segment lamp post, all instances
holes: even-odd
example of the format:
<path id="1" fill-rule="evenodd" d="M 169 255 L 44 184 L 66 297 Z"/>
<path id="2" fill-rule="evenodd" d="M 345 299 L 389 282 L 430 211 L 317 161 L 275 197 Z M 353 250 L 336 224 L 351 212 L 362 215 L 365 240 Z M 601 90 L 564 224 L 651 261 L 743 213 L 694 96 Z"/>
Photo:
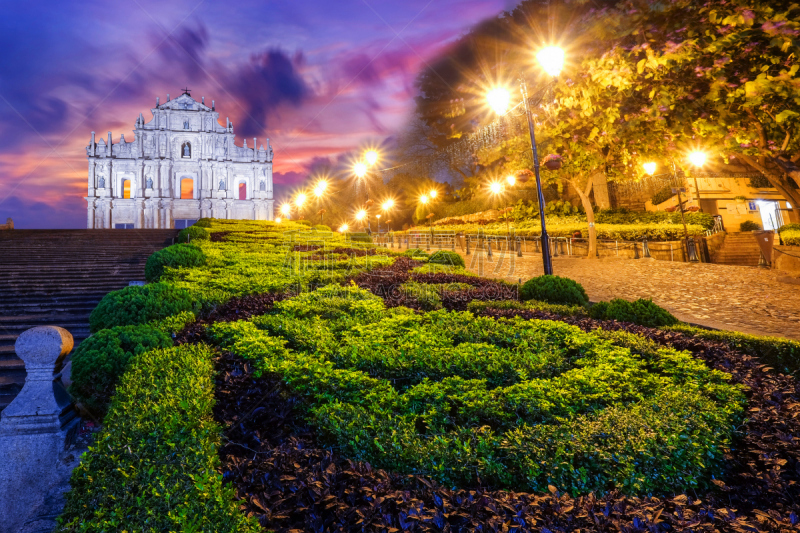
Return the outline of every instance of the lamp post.
<path id="1" fill-rule="evenodd" d="M 423 206 L 427 206 L 428 202 L 429 202 L 429 198 L 428 196 L 423 194 L 419 199 L 420 203 L 422 203 Z M 430 224 L 430 218 L 429 220 L 429 226 Z"/>
<path id="2" fill-rule="evenodd" d="M 545 206 L 540 174 L 540 167 L 533 118 L 528 95 L 528 88 L 524 77 L 521 73 L 519 77 L 520 89 L 527 119 L 531 144 L 533 164 L 537 187 L 537 192 L 540 211 L 543 268 L 546 275 L 553 275 L 552 262 L 550 255 L 549 236 L 547 232 L 544 210 Z M 565 56 L 564 51 L 558 47 L 550 46 L 539 51 L 536 56 L 538 61 L 547 74 L 556 79 L 560 73 L 563 67 Z M 490 104 L 498 114 L 504 114 L 508 109 L 511 98 L 507 90 L 498 88 L 491 91 L 486 95 Z"/>
<path id="3" fill-rule="evenodd" d="M 394 200 L 390 198 L 383 203 L 381 207 L 382 211 L 388 216 L 390 210 L 393 208 L 394 204 Z M 391 231 L 388 225 L 391 221 L 387 219 L 387 231 Z"/>
<path id="4" fill-rule="evenodd" d="M 307 199 L 306 194 L 301 192 L 295 198 L 295 204 L 297 208 L 299 217 L 297 218 L 302 219 L 303 215 L 302 209 Z"/>
<path id="5" fill-rule="evenodd" d="M 287 219 L 290 219 L 292 208 L 291 204 L 287 203 L 283 203 L 280 209 L 281 214 Z"/>

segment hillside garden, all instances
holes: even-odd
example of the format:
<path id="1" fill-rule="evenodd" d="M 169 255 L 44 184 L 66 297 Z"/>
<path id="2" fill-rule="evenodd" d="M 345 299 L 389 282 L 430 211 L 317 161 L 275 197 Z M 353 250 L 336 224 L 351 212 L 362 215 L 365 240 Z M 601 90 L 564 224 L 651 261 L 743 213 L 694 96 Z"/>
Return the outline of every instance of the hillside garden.
<path id="1" fill-rule="evenodd" d="M 181 242 L 154 254 L 147 263 L 148 284 L 110 293 L 91 314 L 92 336 L 75 352 L 73 393 L 83 409 L 103 423 L 95 443 L 74 472 L 60 531 L 791 531 L 798 525 L 800 454 L 794 436 L 800 423 L 796 374 L 800 367 L 800 343 L 696 328 L 682 323 L 649 300 L 590 303 L 582 287 L 570 279 L 545 276 L 517 285 L 479 277 L 465 271 L 461 257 L 450 252 L 395 251 L 349 242 L 346 236 L 297 224 L 204 219 L 181 234 Z"/>

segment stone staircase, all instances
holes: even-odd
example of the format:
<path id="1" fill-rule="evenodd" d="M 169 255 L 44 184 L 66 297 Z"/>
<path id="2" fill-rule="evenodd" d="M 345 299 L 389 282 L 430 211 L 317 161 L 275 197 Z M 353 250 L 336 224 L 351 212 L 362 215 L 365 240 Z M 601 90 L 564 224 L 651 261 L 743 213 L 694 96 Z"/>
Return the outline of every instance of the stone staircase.
<path id="1" fill-rule="evenodd" d="M 760 250 L 756 240 L 752 233 L 745 232 L 743 233 L 729 233 L 725 236 L 723 245 L 714 255 L 711 262 L 723 264 L 745 266 L 758 266 L 760 255 Z"/>
<path id="2" fill-rule="evenodd" d="M 36 326 L 51 325 L 63 327 L 73 335 L 76 346 L 89 335 L 88 317 L 105 293 L 125 287 L 133 280 L 144 280 L 144 265 L 150 254 L 171 244 L 178 230 L 12 230 L 0 232 L 0 412 L 10 403 L 24 384 L 25 375 L 24 364 L 14 353 L 14 344 L 19 333 Z M 67 406 L 70 402 L 62 386 L 56 382 L 56 397 Z"/>

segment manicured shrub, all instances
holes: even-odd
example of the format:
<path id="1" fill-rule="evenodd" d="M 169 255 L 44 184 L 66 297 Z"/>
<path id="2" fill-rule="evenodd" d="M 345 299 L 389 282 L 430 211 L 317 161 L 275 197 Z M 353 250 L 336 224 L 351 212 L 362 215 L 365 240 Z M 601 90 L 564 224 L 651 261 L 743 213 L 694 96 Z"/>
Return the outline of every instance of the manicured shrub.
<path id="1" fill-rule="evenodd" d="M 222 430 L 213 418 L 214 392 L 214 376 L 213 353 L 205 346 L 184 345 L 176 348 L 151 350 L 135 356 L 130 360 L 129 369 L 121 379 L 102 430 L 96 437 L 93 446 L 83 455 L 79 466 L 73 471 L 63 513 L 59 519 L 59 531 L 88 533 L 114 531 L 175 531 L 253 533 L 262 531 L 256 522 L 241 513 L 232 487 L 223 485 L 218 451 Z"/>
<path id="2" fill-rule="evenodd" d="M 188 268 L 202 266 L 206 260 L 204 255 L 201 249 L 191 244 L 176 244 L 153 253 L 148 259 L 145 266 L 145 279 L 149 282 L 154 282 L 159 280 L 163 273 L 165 267 L 178 268 Z"/>
<path id="3" fill-rule="evenodd" d="M 445 250 L 439 250 L 431 255 L 428 262 L 438 264 L 447 265 L 455 267 L 465 267 L 464 259 L 457 253 Z"/>
<path id="4" fill-rule="evenodd" d="M 212 224 L 211 219 L 207 218 L 201 218 L 192 226 L 194 227 L 207 228 L 211 227 Z"/>
<path id="5" fill-rule="evenodd" d="M 795 246 L 800 246 L 800 224 L 793 223 L 795 224 L 787 224 L 779 228 L 779 233 L 784 245 Z"/>
<path id="6" fill-rule="evenodd" d="M 164 348 L 173 346 L 171 338 L 165 333 L 148 325 L 121 326 L 99 331 L 82 342 L 72 355 L 71 384 L 69 391 L 76 401 L 83 404 L 96 418 L 101 419 L 105 414 L 119 378 L 128 367 L 129 360 L 134 356 L 154 348 Z"/>
<path id="7" fill-rule="evenodd" d="M 94 332 L 118 326 L 145 324 L 154 320 L 160 320 L 187 311 L 198 313 L 200 305 L 192 294 L 187 291 L 165 283 L 156 283 L 143 286 L 130 286 L 120 290 L 111 292 L 104 297 L 90 315 L 90 330 Z"/>
<path id="8" fill-rule="evenodd" d="M 292 221 L 298 224 L 310 227 L 313 225 L 312 221 L 305 219 L 301 219 Z"/>
<path id="9" fill-rule="evenodd" d="M 533 300 L 529 300 L 524 302 L 513 300 L 489 301 L 484 301 L 472 300 L 467 306 L 467 310 L 476 314 L 482 314 L 485 310 L 489 309 L 510 310 L 538 310 L 545 311 L 564 316 L 577 316 L 582 317 L 589 316 L 586 307 L 579 305 L 564 305 L 554 304 Z"/>
<path id="10" fill-rule="evenodd" d="M 196 224 L 180 231 L 176 239 L 178 243 L 183 243 L 200 240 L 210 240 L 210 233 L 202 227 L 198 227 Z"/>
<path id="11" fill-rule="evenodd" d="M 704 339 L 723 342 L 732 348 L 754 357 L 784 373 L 800 375 L 800 342 L 784 338 L 752 335 L 733 331 L 723 331 L 709 330 L 684 324 L 677 324 L 663 329 L 681 332 Z"/>
<path id="12" fill-rule="evenodd" d="M 753 221 L 749 221 L 742 222 L 739 227 L 740 232 L 744 232 L 757 231 L 761 229 L 760 225 Z"/>
<path id="13" fill-rule="evenodd" d="M 649 299 L 639 299 L 633 302 L 622 299 L 614 299 L 609 302 L 599 302 L 590 308 L 590 316 L 597 319 L 614 320 L 633 323 L 649 327 L 658 327 L 674 325 L 680 322 L 671 313 L 654 303 Z"/>
<path id="14" fill-rule="evenodd" d="M 423 250 L 419 248 L 412 248 L 414 249 L 409 249 L 403 252 L 402 255 L 413 258 L 418 259 L 422 258 L 427 259 L 429 256 L 429 254 Z"/>
<path id="15" fill-rule="evenodd" d="M 320 224 L 312 226 L 313 229 L 321 231 L 332 231 L 330 227 L 326 225 L 322 224 Z"/>
<path id="16" fill-rule="evenodd" d="M 553 275 L 542 275 L 542 276 L 531 278 L 523 284 L 520 290 L 520 296 L 522 301 L 531 300 L 537 300 L 555 304 L 576 305 L 580 305 L 584 306 L 588 304 L 588 298 L 584 289 L 580 284 L 571 279 Z"/>

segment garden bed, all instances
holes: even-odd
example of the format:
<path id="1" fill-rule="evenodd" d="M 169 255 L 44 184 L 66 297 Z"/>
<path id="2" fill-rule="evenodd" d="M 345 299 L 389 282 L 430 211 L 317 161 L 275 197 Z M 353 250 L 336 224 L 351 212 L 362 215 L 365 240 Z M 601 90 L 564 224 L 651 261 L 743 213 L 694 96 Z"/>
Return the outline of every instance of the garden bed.
<path id="1" fill-rule="evenodd" d="M 773 353 L 777 361 L 791 361 L 796 346 L 721 332 L 716 336 L 676 326 L 674 331 L 589 319 L 586 307 L 518 301 L 518 286 L 476 277 L 419 252 L 385 256 L 347 246 L 340 236 L 321 244 L 287 239 L 271 224 L 207 221 L 208 240 L 192 238 L 192 250 L 160 254 L 149 290 L 130 288 L 108 297 L 94 323 L 157 329 L 171 335 L 178 347 L 132 356 L 109 409 L 101 439 L 76 472 L 63 522 L 69 531 L 98 531 L 116 528 L 221 531 L 250 530 L 256 519 L 265 529 L 279 531 L 791 531 L 797 528 L 800 467 L 797 442 L 800 405 L 796 381 L 769 368 L 745 353 Z M 152 295 L 170 294 L 180 315 L 166 317 Z"/>

